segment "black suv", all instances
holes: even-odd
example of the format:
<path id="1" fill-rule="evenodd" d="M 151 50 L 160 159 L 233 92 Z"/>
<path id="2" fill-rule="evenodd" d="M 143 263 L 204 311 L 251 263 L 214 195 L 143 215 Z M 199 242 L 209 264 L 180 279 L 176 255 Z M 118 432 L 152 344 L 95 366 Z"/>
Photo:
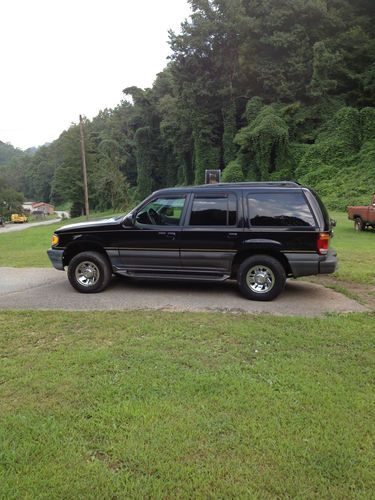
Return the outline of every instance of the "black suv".
<path id="1" fill-rule="evenodd" d="M 286 278 L 333 273 L 337 265 L 336 253 L 330 249 L 331 223 L 326 209 L 314 191 L 292 182 L 262 183 L 233 183 L 163 189 L 152 194 L 127 215 L 106 220 L 65 226 L 55 232 L 48 255 L 56 269 L 63 270 L 67 265 L 69 281 L 76 290 L 86 293 L 99 292 L 107 287 L 113 273 L 136 278 L 179 280 L 220 281 L 235 279 L 245 298 L 256 300 L 272 300 L 283 290 Z"/>

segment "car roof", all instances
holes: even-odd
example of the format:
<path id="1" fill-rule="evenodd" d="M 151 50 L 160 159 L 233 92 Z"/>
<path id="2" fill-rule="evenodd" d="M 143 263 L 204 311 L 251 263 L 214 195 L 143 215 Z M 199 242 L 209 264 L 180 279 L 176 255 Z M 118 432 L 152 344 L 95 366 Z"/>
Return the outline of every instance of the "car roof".
<path id="1" fill-rule="evenodd" d="M 175 194 L 179 193 L 207 191 L 207 190 L 215 192 L 215 191 L 230 190 L 242 190 L 251 188 L 258 189 L 284 189 L 288 188 L 290 189 L 303 188 L 300 184 L 290 181 L 282 181 L 278 182 L 249 182 L 227 183 L 221 183 L 190 186 L 185 186 L 169 188 L 165 188 L 157 191 L 153 194 Z"/>

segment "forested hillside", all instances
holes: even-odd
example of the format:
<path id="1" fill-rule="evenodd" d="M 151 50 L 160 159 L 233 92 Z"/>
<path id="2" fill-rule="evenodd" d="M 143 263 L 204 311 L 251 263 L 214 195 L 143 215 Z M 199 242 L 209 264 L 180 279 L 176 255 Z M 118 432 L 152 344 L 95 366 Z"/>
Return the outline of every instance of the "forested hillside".
<path id="1" fill-rule="evenodd" d="M 375 1 L 370 0 L 190 0 L 193 15 L 182 24 L 180 34 L 170 33 L 171 56 L 169 64 L 156 78 L 151 89 L 124 88 L 124 101 L 114 109 L 101 111 L 92 121 L 85 120 L 91 207 L 121 209 L 132 198 L 139 199 L 160 187 L 202 182 L 205 168 L 222 168 L 224 181 L 294 179 L 318 189 L 330 207 L 342 208 L 351 203 L 367 202 L 375 187 Z M 82 212 L 82 190 L 78 125 L 74 125 L 51 144 L 41 148 L 32 156 L 14 157 L 0 171 L 6 182 L 29 198 L 51 200 L 56 203 L 71 202 L 74 213 Z"/>
<path id="2" fill-rule="evenodd" d="M 15 148 L 10 144 L 0 141 L 0 166 L 5 165 L 7 165 L 13 158 L 17 157 L 22 156 L 23 152 L 19 149 Z"/>

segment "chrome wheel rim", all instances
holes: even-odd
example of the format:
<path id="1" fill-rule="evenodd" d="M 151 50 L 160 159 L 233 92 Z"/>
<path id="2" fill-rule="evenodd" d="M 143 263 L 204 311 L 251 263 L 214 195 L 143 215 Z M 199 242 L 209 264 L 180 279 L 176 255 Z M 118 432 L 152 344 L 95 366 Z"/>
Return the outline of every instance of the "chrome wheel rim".
<path id="1" fill-rule="evenodd" d="M 88 261 L 84 261 L 79 264 L 76 269 L 75 274 L 76 279 L 79 284 L 85 287 L 90 287 L 96 284 L 100 276 L 100 272 L 97 266 L 92 262 Z"/>
<path id="2" fill-rule="evenodd" d="M 251 291 L 260 294 L 266 293 L 270 291 L 274 287 L 275 283 L 275 278 L 274 274 L 270 268 L 266 266 L 262 265 L 256 265 L 249 269 L 246 275 L 246 282 Z"/>

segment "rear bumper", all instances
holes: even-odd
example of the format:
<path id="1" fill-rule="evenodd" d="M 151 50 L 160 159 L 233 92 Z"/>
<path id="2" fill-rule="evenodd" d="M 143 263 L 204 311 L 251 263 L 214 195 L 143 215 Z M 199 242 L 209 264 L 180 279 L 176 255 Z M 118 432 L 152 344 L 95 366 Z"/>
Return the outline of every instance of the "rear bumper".
<path id="1" fill-rule="evenodd" d="M 47 252 L 49 258 L 54 268 L 60 270 L 64 270 L 63 257 L 64 250 L 50 249 Z"/>
<path id="2" fill-rule="evenodd" d="M 330 249 L 324 259 L 320 261 L 319 266 L 319 273 L 322 274 L 329 274 L 333 273 L 337 270 L 338 266 L 338 260 L 336 251 L 332 249 Z"/>
<path id="3" fill-rule="evenodd" d="M 316 253 L 289 253 L 285 255 L 288 260 L 292 273 L 295 278 L 304 276 L 308 276 L 322 274 L 329 274 L 335 272 L 338 266 L 338 260 L 336 252 L 331 248 L 326 255 L 322 256 Z"/>

